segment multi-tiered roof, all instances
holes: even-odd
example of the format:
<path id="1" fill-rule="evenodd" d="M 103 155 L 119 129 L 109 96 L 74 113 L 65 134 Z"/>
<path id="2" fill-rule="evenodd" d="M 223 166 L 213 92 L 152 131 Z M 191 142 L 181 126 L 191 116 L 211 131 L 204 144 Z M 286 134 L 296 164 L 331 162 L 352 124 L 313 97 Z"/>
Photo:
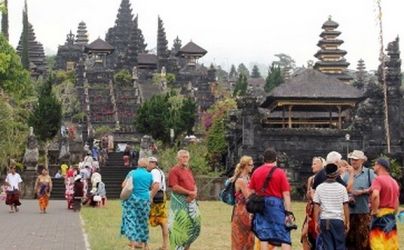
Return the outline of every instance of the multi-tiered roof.
<path id="1" fill-rule="evenodd" d="M 323 73 L 336 76 L 340 80 L 347 82 L 351 81 L 352 77 L 346 74 L 346 70 L 349 64 L 344 57 L 347 52 L 344 50 L 339 49 L 339 47 L 343 42 L 343 40 L 337 38 L 342 32 L 335 30 L 338 28 L 339 24 L 334 21 L 330 17 L 322 26 L 323 31 L 320 35 L 321 39 L 317 45 L 320 49 L 314 56 L 320 60 L 315 63 L 314 68 Z"/>

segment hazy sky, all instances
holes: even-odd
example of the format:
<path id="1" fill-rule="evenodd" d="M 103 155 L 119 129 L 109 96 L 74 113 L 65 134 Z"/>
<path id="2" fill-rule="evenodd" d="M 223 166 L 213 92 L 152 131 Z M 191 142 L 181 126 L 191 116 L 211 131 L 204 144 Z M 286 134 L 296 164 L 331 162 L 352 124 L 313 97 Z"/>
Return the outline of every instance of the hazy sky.
<path id="1" fill-rule="evenodd" d="M 231 64 L 239 65 L 242 61 L 248 66 L 254 63 L 270 65 L 275 53 L 286 53 L 294 58 L 298 66 L 307 64 L 307 60 L 316 60 L 313 56 L 318 49 L 317 44 L 322 25 L 330 16 L 341 25 L 337 29 L 342 32 L 340 38 L 345 41 L 341 48 L 347 51 L 346 59 L 351 63 L 350 68 L 355 70 L 358 59 L 363 58 L 368 69 L 375 69 L 378 64 L 379 49 L 376 4 L 376 0 L 218 0 L 130 0 L 134 14 L 139 14 L 139 26 L 142 30 L 150 50 L 156 47 L 157 27 L 157 16 L 160 15 L 163 21 L 170 49 L 177 34 L 184 45 L 191 40 L 209 52 L 200 61 L 208 65 L 212 63 L 222 65 L 227 71 Z M 43 44 L 46 51 L 56 53 L 58 45 L 64 44 L 67 34 L 71 29 L 75 34 L 79 21 L 86 22 L 91 42 L 100 36 L 103 40 L 106 33 L 114 24 L 121 0 L 28 0 L 29 20 L 34 27 L 37 40 Z M 404 0 L 383 0 L 383 22 L 385 45 L 399 35 L 404 38 Z M 10 41 L 13 46 L 17 45 L 22 30 L 22 20 L 23 0 L 9 0 Z"/>

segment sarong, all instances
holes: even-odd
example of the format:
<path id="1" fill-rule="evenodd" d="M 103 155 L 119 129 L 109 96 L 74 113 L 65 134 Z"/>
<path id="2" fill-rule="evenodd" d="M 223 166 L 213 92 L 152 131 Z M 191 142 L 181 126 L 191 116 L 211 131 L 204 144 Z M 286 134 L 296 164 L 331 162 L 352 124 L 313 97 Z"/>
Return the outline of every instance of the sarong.
<path id="1" fill-rule="evenodd" d="M 367 214 L 350 214 L 350 228 L 348 233 L 346 237 L 346 242 L 347 250 L 370 250 L 369 238 L 370 228 L 371 217 L 370 214 L 366 213 Z"/>
<path id="2" fill-rule="evenodd" d="M 150 213 L 149 222 L 152 227 L 155 227 L 159 225 L 166 224 L 167 222 L 168 215 L 166 206 L 166 202 L 165 201 L 162 203 L 158 204 L 152 203 L 151 205 L 151 209 Z"/>
<path id="3" fill-rule="evenodd" d="M 290 231 L 286 229 L 285 224 L 285 211 L 284 207 L 283 200 L 275 197 L 266 196 L 265 199 L 265 207 L 263 213 L 258 213 L 254 214 L 252 225 L 252 230 L 256 236 L 260 241 L 267 241 L 272 245 L 279 246 L 284 243 L 291 245 L 291 240 Z"/>
<path id="4" fill-rule="evenodd" d="M 68 209 L 72 209 L 73 207 L 73 203 L 74 185 L 74 177 L 67 177 L 65 183 L 65 196 L 67 203 Z"/>
<path id="5" fill-rule="evenodd" d="M 131 241 L 146 243 L 149 238 L 149 232 L 148 221 L 150 210 L 150 200 L 139 199 L 132 194 L 129 199 L 122 201 L 122 215 L 121 234 L 127 237 Z"/>
<path id="6" fill-rule="evenodd" d="M 47 208 L 49 200 L 49 196 L 46 194 L 44 195 L 43 195 L 38 198 L 39 206 L 41 210 L 45 210 Z"/>
<path id="7" fill-rule="evenodd" d="M 169 217 L 168 224 L 169 230 L 170 250 L 183 250 L 191 245 L 198 237 L 200 233 L 201 227 L 201 218 L 199 209 L 196 200 L 189 203 L 186 200 L 186 196 L 180 194 L 172 193 L 171 195 L 171 199 Z"/>
<path id="8" fill-rule="evenodd" d="M 18 190 L 16 191 L 7 191 L 6 194 L 7 194 L 5 203 L 6 205 L 15 206 L 20 206 L 21 204 L 19 200 L 19 198 L 20 194 Z"/>
<path id="9" fill-rule="evenodd" d="M 232 242 L 231 247 L 232 250 L 254 250 L 254 235 L 251 230 L 251 214 L 246 210 L 245 199 L 241 192 L 236 192 L 236 204 L 234 208 L 234 211 L 232 219 L 231 228 L 232 229 L 231 238 Z"/>
<path id="10" fill-rule="evenodd" d="M 370 245 L 372 250 L 399 250 L 399 244 L 398 240 L 397 231 L 396 219 L 394 213 L 394 209 L 390 208 L 381 208 L 376 215 L 372 219 L 370 235 Z"/>

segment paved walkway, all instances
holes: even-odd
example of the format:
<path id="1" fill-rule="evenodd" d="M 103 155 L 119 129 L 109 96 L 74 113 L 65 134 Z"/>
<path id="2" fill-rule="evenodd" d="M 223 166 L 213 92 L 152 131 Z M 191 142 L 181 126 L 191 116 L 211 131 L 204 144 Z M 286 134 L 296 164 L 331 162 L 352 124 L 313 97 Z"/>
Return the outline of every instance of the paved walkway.
<path id="1" fill-rule="evenodd" d="M 0 249 L 32 250 L 30 249 L 52 250 L 86 250 L 86 246 L 81 227 L 81 222 L 79 214 L 67 209 L 65 200 L 50 200 L 47 214 L 40 214 L 37 200 L 22 200 L 19 213 L 9 213 L 9 207 L 2 201 L 0 207 L 0 221 L 1 225 L 0 242 Z"/>

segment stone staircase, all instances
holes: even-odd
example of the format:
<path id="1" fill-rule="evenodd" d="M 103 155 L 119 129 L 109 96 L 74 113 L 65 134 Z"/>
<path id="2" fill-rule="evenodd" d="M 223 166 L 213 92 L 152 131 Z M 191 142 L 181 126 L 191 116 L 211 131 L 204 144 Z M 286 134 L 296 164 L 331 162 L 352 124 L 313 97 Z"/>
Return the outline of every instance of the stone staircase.
<path id="1" fill-rule="evenodd" d="M 121 185 L 129 171 L 133 170 L 135 168 L 124 167 L 123 160 L 123 152 L 113 152 L 108 154 L 108 159 L 105 167 L 102 167 L 101 170 L 102 179 L 105 184 L 108 199 L 118 199 L 121 191 Z"/>
<path id="2" fill-rule="evenodd" d="M 53 187 L 50 199 L 58 200 L 65 199 L 65 187 L 64 178 L 52 178 Z"/>

